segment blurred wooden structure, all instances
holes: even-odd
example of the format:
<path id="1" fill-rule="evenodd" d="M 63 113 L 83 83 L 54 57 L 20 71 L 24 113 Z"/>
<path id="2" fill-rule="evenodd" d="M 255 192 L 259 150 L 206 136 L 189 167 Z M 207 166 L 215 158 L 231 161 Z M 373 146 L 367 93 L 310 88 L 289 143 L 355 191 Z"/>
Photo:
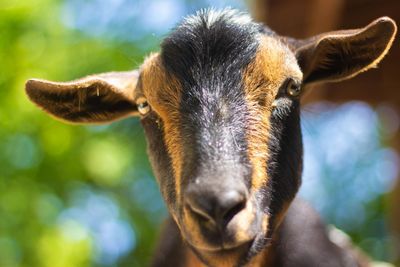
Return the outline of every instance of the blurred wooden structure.
<path id="1" fill-rule="evenodd" d="M 400 0 L 252 0 L 253 17 L 257 20 L 265 23 L 280 34 L 301 38 L 305 38 L 323 32 L 340 29 L 355 28 L 363 27 L 375 19 L 382 16 L 390 16 L 400 25 Z M 335 83 L 316 86 L 309 91 L 304 100 L 306 102 L 325 101 L 341 102 L 355 100 L 364 101 L 375 107 L 387 105 L 393 109 L 394 119 L 386 118 L 389 124 L 397 124 L 392 135 L 385 141 L 400 153 L 400 131 L 398 127 L 400 112 L 400 44 L 398 34 L 391 50 L 377 69 L 369 71 L 350 80 L 336 84 Z M 398 265 L 400 262 L 400 176 L 390 198 L 390 217 L 391 228 L 399 243 L 397 249 Z"/>

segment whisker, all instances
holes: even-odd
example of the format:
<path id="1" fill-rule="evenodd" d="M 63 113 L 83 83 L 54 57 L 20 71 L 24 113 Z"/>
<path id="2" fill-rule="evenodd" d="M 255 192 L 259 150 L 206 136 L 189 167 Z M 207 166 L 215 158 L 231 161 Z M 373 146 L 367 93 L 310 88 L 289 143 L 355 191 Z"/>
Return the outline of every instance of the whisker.
<path id="1" fill-rule="evenodd" d="M 231 127 L 229 127 L 229 130 L 231 134 L 235 145 L 238 150 L 240 151 L 241 149 L 238 144 L 234 135 Z"/>

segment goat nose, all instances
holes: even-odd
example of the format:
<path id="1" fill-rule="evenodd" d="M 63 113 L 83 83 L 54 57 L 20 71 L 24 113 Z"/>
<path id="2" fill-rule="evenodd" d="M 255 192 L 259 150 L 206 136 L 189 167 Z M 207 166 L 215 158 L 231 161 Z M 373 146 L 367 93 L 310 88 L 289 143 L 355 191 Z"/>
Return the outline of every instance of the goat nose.
<path id="1" fill-rule="evenodd" d="M 185 196 L 186 203 L 191 211 L 191 212 L 204 219 L 213 223 L 217 227 L 222 228 L 226 226 L 236 214 L 245 208 L 247 200 L 247 192 L 243 185 L 243 188 L 240 187 L 236 188 L 232 188 L 228 190 L 225 187 L 223 190 L 219 191 L 214 188 L 200 189 L 202 188 L 189 188 L 186 193 Z"/>

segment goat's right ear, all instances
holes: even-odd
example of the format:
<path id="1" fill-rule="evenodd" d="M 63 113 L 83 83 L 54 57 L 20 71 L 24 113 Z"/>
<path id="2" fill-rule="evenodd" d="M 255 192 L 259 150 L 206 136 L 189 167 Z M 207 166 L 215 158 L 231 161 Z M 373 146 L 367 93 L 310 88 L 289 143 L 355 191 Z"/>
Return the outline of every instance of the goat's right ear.
<path id="1" fill-rule="evenodd" d="M 26 92 L 31 100 L 48 113 L 62 120 L 75 123 L 105 123 L 125 117 L 138 114 L 136 105 L 134 101 L 134 94 L 139 76 L 138 71 L 131 71 L 127 72 L 113 72 L 94 75 L 68 82 L 53 82 L 44 80 L 34 79 L 28 80 L 26 84 Z"/>

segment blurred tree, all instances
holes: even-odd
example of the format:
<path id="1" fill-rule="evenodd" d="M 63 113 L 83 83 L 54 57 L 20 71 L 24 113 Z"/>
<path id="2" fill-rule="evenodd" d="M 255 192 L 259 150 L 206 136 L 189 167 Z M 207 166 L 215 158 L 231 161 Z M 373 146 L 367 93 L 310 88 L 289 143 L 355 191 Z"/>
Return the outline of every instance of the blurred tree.
<path id="1" fill-rule="evenodd" d="M 23 91 L 25 80 L 32 76 L 60 80 L 66 80 L 96 72 L 135 68 L 143 57 L 143 50 L 132 42 L 120 41 L 115 39 L 88 37 L 84 33 L 66 28 L 61 19 L 63 15 L 62 2 L 49 0 L 15 1 L 1 1 L 0 8 L 0 97 L 0 266 L 75 266 L 112 265 L 120 261 L 119 266 L 143 266 L 149 259 L 157 225 L 163 214 L 163 207 L 150 173 L 145 154 L 144 138 L 136 120 L 128 120 L 105 127 L 81 127 L 71 126 L 52 120 L 29 103 Z M 146 203 L 138 203 L 131 194 L 139 190 L 154 198 Z M 86 218 L 90 213 L 97 214 L 97 221 Z M 147 44 L 147 49 L 154 48 L 157 42 Z M 141 247 L 131 253 L 137 242 Z M 152 205 L 148 211 L 146 204 Z"/>

